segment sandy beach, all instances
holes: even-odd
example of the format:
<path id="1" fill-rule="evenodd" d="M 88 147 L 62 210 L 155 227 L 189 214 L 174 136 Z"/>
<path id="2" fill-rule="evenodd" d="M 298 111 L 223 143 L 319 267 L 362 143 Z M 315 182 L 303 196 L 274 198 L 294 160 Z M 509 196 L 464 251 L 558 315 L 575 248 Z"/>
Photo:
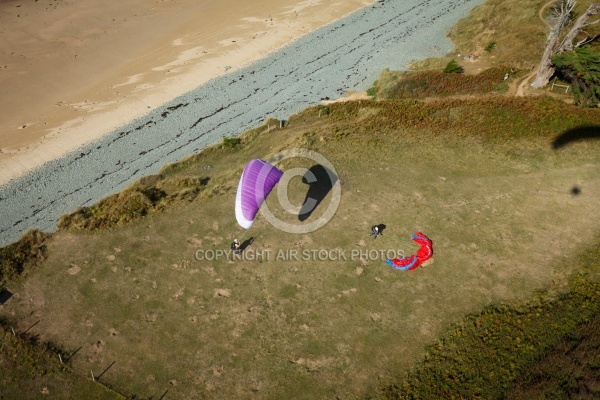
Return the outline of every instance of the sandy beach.
<path id="1" fill-rule="evenodd" d="M 100 3 L 89 0 L 74 1 L 54 0 L 0 0 L 0 111 L 0 185 L 68 152 L 76 149 L 127 123 L 172 99 L 216 77 L 243 67 L 303 35 L 370 4 L 374 0 L 305 0 L 228 0 L 224 2 L 187 0 L 108 0 Z"/>

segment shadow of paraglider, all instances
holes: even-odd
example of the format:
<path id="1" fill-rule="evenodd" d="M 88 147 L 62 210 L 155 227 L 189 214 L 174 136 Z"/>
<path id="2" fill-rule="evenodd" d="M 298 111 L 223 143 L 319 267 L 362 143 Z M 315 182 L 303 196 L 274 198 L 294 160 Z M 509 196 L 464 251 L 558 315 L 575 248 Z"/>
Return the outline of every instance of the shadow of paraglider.
<path id="1" fill-rule="evenodd" d="M 247 239 L 242 243 L 241 243 L 240 247 L 240 251 L 243 251 L 253 243 L 255 239 L 255 237 L 251 237 Z"/>
<path id="2" fill-rule="evenodd" d="M 575 142 L 592 139 L 600 139 L 600 126 L 581 126 L 569 130 L 557 136 L 552 143 L 552 148 L 557 150 L 573 142 Z"/>
<path id="3" fill-rule="evenodd" d="M 331 190 L 338 180 L 337 176 L 334 172 L 320 164 L 317 164 L 308 169 L 302 178 L 302 183 L 309 185 L 304 201 L 298 215 L 298 218 L 301 222 L 307 220 Z"/>
<path id="4" fill-rule="evenodd" d="M 554 150 L 558 150 L 566 146 L 571 143 L 589 140 L 600 139 L 600 126 L 593 126 L 581 126 L 566 131 L 556 137 L 552 143 L 552 147 Z M 571 189 L 570 192 L 572 196 L 579 196 L 583 190 L 578 185 L 574 185 Z"/>

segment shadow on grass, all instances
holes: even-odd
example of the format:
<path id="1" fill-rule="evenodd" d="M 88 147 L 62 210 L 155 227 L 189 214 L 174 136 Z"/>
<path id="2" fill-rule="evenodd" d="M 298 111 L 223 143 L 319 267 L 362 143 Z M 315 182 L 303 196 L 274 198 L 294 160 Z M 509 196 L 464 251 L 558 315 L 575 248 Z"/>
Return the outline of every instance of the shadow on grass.
<path id="1" fill-rule="evenodd" d="M 1 290 L 0 291 L 0 305 L 4 304 L 7 300 L 11 298 L 13 294 L 8 290 L 4 289 L 3 289 Z"/>
<path id="2" fill-rule="evenodd" d="M 575 142 L 592 139 L 600 139 L 600 126 L 581 126 L 568 130 L 556 137 L 552 143 L 552 148 L 556 150 L 560 149 L 573 142 Z"/>
<path id="3" fill-rule="evenodd" d="M 380 234 L 383 234 L 383 231 L 388 227 L 384 224 L 382 223 L 375 226 L 377 227 Z"/>
<path id="4" fill-rule="evenodd" d="M 318 164 L 309 168 L 302 178 L 302 183 L 309 185 L 303 204 L 299 212 L 298 217 L 299 221 L 304 221 L 308 219 L 331 190 L 338 180 L 337 176 L 334 172 L 320 164 Z"/>
<path id="5" fill-rule="evenodd" d="M 240 251 L 243 251 L 253 243 L 255 239 L 255 237 L 251 237 L 248 239 L 244 240 L 244 241 L 240 246 Z"/>

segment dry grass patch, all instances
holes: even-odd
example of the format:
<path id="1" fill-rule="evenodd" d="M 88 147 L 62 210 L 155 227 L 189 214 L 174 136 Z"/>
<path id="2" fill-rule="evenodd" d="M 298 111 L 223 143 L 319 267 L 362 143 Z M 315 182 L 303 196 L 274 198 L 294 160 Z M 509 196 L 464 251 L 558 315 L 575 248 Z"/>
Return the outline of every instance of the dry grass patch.
<path id="1" fill-rule="evenodd" d="M 52 237 L 45 265 L 14 290 L 17 294 L 3 310 L 22 330 L 39 319 L 34 333 L 67 349 L 81 348 L 71 365 L 84 376 L 116 362 L 102 379 L 124 393 L 157 397 L 169 388 L 169 394 L 182 398 L 306 398 L 357 397 L 394 378 L 423 356 L 426 347 L 451 323 L 496 302 L 529 296 L 533 289 L 565 281 L 576 269 L 568 261 L 598 230 L 597 221 L 587 217 L 595 212 L 600 189 L 597 141 L 583 142 L 554 151 L 550 140 L 563 130 L 546 121 L 536 135 L 515 139 L 509 134 L 494 135 L 484 130 L 501 131 L 535 108 L 531 103 L 478 103 L 480 119 L 458 119 L 452 124 L 439 116 L 449 108 L 473 109 L 474 105 L 452 102 L 421 110 L 419 104 L 366 102 L 314 107 L 290 119 L 288 127 L 266 132 L 232 149 L 213 149 L 160 172 L 165 180 L 180 176 L 211 176 L 203 195 L 119 227 L 87 233 L 61 232 Z M 307 147 L 320 152 L 335 166 L 342 186 L 341 205 L 332 220 L 320 230 L 301 236 L 278 231 L 260 216 L 245 237 L 255 239 L 248 251 L 272 253 L 261 260 L 196 259 L 196 250 L 227 250 L 231 240 L 244 234 L 234 221 L 233 202 L 240 171 L 250 158 L 268 158 L 284 148 Z M 434 240 L 434 264 L 407 274 L 392 270 L 380 260 L 351 258 L 351 250 L 415 250 L 409 234 L 421 230 Z M 347 259 L 303 259 L 304 251 L 346 250 Z M 301 203 L 308 188 L 297 179 L 289 186 L 289 200 Z M 367 236 L 373 223 L 386 223 L 386 235 L 375 241 Z M 275 214 L 291 222 L 298 217 L 281 214 L 273 196 L 268 200 Z M 278 251 L 298 250 L 299 259 L 277 258 Z M 589 117 L 586 110 L 579 110 L 570 117 L 573 123 Z M 412 128 L 418 119 L 430 121 L 428 130 Z M 283 167 L 312 166 L 297 160 Z M 580 196 L 570 193 L 574 184 L 582 188 Z"/>

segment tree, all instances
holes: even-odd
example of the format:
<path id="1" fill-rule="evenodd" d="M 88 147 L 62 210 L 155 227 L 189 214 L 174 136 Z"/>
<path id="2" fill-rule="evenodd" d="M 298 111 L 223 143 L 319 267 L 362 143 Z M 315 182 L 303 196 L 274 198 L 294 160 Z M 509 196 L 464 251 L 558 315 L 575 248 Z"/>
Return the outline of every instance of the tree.
<path id="1" fill-rule="evenodd" d="M 540 88 L 546 86 L 556 69 L 552 62 L 552 57 L 563 52 L 570 51 L 594 40 L 598 38 L 598 34 L 591 37 L 587 36 L 574 45 L 573 42 L 579 34 L 586 27 L 598 23 L 600 19 L 590 23 L 586 23 L 590 17 L 600 12 L 600 3 L 595 3 L 590 5 L 584 14 L 579 17 L 567 33 L 559 43 L 562 31 L 572 20 L 571 16 L 576 4 L 575 0 L 561 0 L 559 5 L 554 8 L 554 13 L 555 23 L 548 36 L 546 47 L 539 65 L 535 79 L 531 85 L 534 88 Z"/>
<path id="2" fill-rule="evenodd" d="M 572 83 L 575 97 L 574 103 L 586 107 L 592 107 L 597 106 L 600 102 L 600 54 L 589 47 L 579 47 L 570 52 L 566 52 L 553 56 L 552 61 L 559 72 Z"/>

